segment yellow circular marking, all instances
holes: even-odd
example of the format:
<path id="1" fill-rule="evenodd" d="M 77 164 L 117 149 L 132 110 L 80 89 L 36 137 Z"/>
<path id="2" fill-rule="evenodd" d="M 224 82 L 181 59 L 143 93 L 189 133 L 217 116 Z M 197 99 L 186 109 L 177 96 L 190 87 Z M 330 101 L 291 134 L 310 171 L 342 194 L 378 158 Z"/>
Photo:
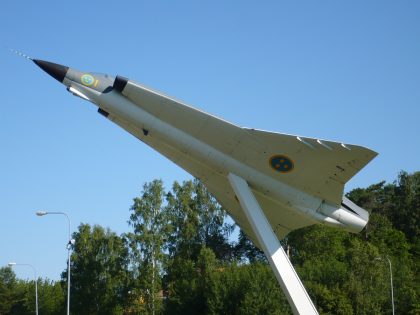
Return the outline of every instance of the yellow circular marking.
<path id="1" fill-rule="evenodd" d="M 89 74 L 85 74 L 81 76 L 81 80 L 82 84 L 87 85 L 85 86 L 89 86 L 93 84 L 95 80 L 93 76 Z"/>
<path id="2" fill-rule="evenodd" d="M 275 170 L 281 173 L 286 173 L 291 172 L 294 168 L 294 163 L 291 159 L 284 155 L 275 155 L 270 158 L 269 161 L 270 166 Z"/>

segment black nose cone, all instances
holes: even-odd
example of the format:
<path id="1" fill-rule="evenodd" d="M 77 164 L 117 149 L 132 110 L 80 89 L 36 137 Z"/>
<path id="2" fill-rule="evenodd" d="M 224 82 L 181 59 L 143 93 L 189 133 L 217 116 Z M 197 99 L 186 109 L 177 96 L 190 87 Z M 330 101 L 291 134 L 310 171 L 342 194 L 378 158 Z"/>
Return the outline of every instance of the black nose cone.
<path id="1" fill-rule="evenodd" d="M 60 82 L 62 82 L 64 79 L 69 67 L 64 66 L 54 63 L 46 61 L 34 59 L 33 62 L 50 75 Z"/>

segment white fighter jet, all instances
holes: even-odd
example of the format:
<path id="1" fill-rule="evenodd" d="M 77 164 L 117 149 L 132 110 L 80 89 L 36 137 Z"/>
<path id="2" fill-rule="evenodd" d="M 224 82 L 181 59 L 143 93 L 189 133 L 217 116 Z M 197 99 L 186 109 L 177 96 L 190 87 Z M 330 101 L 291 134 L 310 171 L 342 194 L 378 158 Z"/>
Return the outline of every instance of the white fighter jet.
<path id="1" fill-rule="evenodd" d="M 201 181 L 249 237 L 264 251 L 295 314 L 317 314 L 316 310 L 278 241 L 291 231 L 313 224 L 323 224 L 356 233 L 361 231 L 368 222 L 369 213 L 343 196 L 344 185 L 378 153 L 361 146 L 253 129 L 243 128 L 194 108 L 124 77 L 80 71 L 47 61 L 32 59 L 38 66 L 67 87 L 69 92 L 95 104 L 101 114 L 165 156 Z"/>

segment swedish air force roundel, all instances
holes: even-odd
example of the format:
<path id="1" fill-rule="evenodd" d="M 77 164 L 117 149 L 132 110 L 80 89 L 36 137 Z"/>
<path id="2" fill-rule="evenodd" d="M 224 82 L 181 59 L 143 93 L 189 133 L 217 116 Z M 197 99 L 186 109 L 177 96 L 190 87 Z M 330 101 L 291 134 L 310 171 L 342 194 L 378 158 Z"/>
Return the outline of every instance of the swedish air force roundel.
<path id="1" fill-rule="evenodd" d="M 93 84 L 94 82 L 94 77 L 92 75 L 88 74 L 84 74 L 83 76 L 82 74 L 81 81 L 84 85 L 89 86 Z"/>
<path id="2" fill-rule="evenodd" d="M 294 169 L 294 165 L 293 161 L 289 158 L 283 155 L 275 155 L 271 157 L 269 162 L 271 167 L 275 170 L 281 173 L 286 173 L 290 172 Z"/>

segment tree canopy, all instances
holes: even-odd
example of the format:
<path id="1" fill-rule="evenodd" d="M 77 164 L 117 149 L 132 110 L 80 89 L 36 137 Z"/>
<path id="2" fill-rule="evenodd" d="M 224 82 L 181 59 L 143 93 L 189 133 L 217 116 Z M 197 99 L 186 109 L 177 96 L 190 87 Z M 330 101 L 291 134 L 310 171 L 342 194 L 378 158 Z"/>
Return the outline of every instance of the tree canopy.
<path id="1" fill-rule="evenodd" d="M 174 183 L 168 192 L 161 181 L 155 180 L 145 184 L 129 210 L 128 231 L 120 235 L 98 225 L 80 224 L 73 236 L 76 240 L 72 254 L 71 312 L 77 314 L 291 314 L 290 308 L 263 254 L 234 224 L 225 211 L 198 180 Z M 401 172 L 394 183 L 379 182 L 366 188 L 358 188 L 348 192 L 347 197 L 370 212 L 370 221 L 361 234 L 353 234 L 319 225 L 310 226 L 290 233 L 281 243 L 286 246 L 291 260 L 320 314 L 391 314 L 389 259 L 392 265 L 396 314 L 420 314 L 419 260 L 420 172 L 409 174 Z M 0 269 L 0 314 L 34 314 L 34 281 L 19 280 L 8 266 Z M 60 281 L 38 279 L 40 314 L 63 314 L 65 307 L 66 285 L 66 269 Z"/>

